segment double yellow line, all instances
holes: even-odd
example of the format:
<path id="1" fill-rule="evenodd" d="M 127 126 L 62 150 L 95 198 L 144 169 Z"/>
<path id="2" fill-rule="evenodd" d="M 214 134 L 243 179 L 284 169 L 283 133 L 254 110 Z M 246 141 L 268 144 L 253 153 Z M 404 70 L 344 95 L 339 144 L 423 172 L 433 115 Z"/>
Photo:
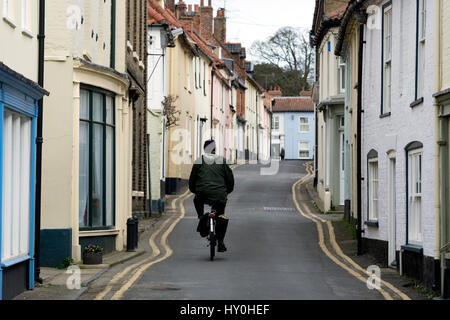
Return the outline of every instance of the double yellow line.
<path id="1" fill-rule="evenodd" d="M 152 266 L 169 258 L 173 254 L 173 250 L 168 244 L 167 239 L 177 225 L 185 216 L 184 201 L 191 197 L 192 193 L 188 190 L 182 195 L 175 199 L 172 203 L 171 207 L 176 213 L 178 200 L 180 203 L 180 215 L 175 220 L 167 219 L 152 235 L 149 240 L 149 245 L 152 250 L 152 254 L 148 257 L 134 264 L 129 266 L 114 276 L 104 289 L 93 299 L 96 300 L 102 300 L 112 291 L 114 287 L 120 286 L 120 288 L 112 295 L 111 300 L 120 300 L 126 291 L 130 289 L 133 284 L 142 276 L 142 274 Z M 125 278 L 133 270 L 133 275 L 128 280 L 122 284 L 119 283 L 121 279 Z M 157 246 L 156 239 L 164 229 L 165 231 L 160 240 L 160 246 Z M 160 248 L 164 248 L 165 254 L 159 258 L 161 252 Z M 234 170 L 242 165 L 236 165 L 231 168 Z M 168 226 L 171 221 L 172 223 Z"/>
<path id="2" fill-rule="evenodd" d="M 377 277 L 363 268 L 346 255 L 343 252 L 337 243 L 333 226 L 331 222 L 322 218 L 309 211 L 305 205 L 306 210 L 300 205 L 297 199 L 297 186 L 303 184 L 313 176 L 314 172 L 311 163 L 305 164 L 307 175 L 295 183 L 292 187 L 293 200 L 297 209 L 301 215 L 315 223 L 317 228 L 319 239 L 319 245 L 321 249 L 331 260 L 350 274 L 362 282 L 367 283 L 368 278 L 365 276 L 378 280 L 381 285 L 389 289 L 403 300 L 411 300 L 409 297 L 391 284 Z M 334 254 L 329 251 L 325 243 L 324 224 L 326 224 L 329 235 L 329 241 L 334 251 Z M 380 286 L 380 288 L 376 288 L 386 300 L 393 300 L 392 295 Z"/>
<path id="3" fill-rule="evenodd" d="M 129 266 L 119 273 L 115 275 L 102 292 L 99 293 L 95 298 L 95 300 L 103 300 L 115 286 L 119 285 L 119 281 L 132 271 L 133 271 L 133 275 L 124 283 L 120 287 L 112 296 L 110 300 L 120 300 L 125 292 L 142 276 L 142 274 L 152 266 L 169 258 L 174 253 L 167 241 L 168 237 L 177 225 L 185 216 L 185 210 L 183 202 L 193 194 L 188 191 L 176 199 L 172 203 L 172 209 L 176 210 L 178 201 L 180 201 L 181 214 L 174 220 L 172 219 L 167 219 L 152 235 L 149 240 L 149 244 L 152 251 L 152 255 L 134 264 Z M 160 247 L 156 245 L 156 239 L 163 230 L 165 230 L 160 240 Z M 165 253 L 162 257 L 157 258 L 162 253 L 159 247 L 164 248 Z M 171 221 L 172 222 L 169 227 L 167 227 Z"/>

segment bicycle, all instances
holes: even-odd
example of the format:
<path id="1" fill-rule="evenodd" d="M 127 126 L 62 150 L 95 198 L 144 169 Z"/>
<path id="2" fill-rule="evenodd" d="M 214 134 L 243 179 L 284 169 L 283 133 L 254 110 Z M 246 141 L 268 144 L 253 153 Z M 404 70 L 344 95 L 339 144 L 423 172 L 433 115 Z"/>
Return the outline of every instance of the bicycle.
<path id="1" fill-rule="evenodd" d="M 210 261 L 214 260 L 217 243 L 216 228 L 216 222 L 215 217 L 216 219 L 216 213 L 215 211 L 211 211 L 211 212 L 206 214 L 209 216 L 209 226 L 208 224 L 209 232 L 208 238 L 210 250 Z"/>

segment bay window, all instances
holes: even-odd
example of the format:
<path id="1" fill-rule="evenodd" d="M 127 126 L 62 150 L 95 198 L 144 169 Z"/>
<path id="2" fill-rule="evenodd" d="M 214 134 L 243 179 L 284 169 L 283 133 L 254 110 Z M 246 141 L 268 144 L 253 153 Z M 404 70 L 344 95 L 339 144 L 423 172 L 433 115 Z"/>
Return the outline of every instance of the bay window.
<path id="1" fill-rule="evenodd" d="M 79 148 L 79 223 L 80 229 L 86 229 L 111 228 L 115 223 L 115 127 L 115 111 L 114 98 L 110 93 L 87 89 L 82 89 L 80 95 L 80 125 Z"/>

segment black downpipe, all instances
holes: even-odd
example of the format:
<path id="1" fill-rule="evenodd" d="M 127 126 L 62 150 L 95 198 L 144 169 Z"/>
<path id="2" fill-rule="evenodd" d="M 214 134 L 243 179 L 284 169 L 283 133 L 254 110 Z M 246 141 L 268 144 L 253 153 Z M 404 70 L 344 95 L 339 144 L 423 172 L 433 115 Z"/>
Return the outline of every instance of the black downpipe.
<path id="1" fill-rule="evenodd" d="M 36 136 L 36 182 L 35 205 L 35 251 L 34 255 L 35 261 L 35 281 L 41 284 L 44 282 L 40 276 L 40 240 L 41 218 L 42 170 L 42 156 L 43 134 L 43 98 L 38 101 L 37 135 Z M 44 54 L 45 32 L 45 0 L 40 0 L 39 5 L 39 24 L 38 45 L 38 84 L 42 87 L 44 87 Z"/>
<path id="2" fill-rule="evenodd" d="M 362 148 L 361 150 L 362 143 L 362 139 L 361 134 L 362 130 L 362 115 L 363 111 L 362 100 L 362 75 L 364 47 L 365 42 L 364 37 L 364 24 L 360 23 L 360 27 L 359 34 L 360 34 L 359 41 L 358 71 L 358 95 L 357 102 L 358 106 L 357 119 L 357 182 L 357 227 L 357 255 L 363 255 L 362 244 L 362 235 L 363 231 L 362 226 L 362 191 L 361 187 L 362 183 Z"/>

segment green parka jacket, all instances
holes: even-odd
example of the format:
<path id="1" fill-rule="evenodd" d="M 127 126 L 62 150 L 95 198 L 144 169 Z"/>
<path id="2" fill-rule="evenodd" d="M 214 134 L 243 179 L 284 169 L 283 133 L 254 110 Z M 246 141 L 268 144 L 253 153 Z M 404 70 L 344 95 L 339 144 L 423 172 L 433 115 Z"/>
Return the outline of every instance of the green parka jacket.
<path id="1" fill-rule="evenodd" d="M 228 194 L 232 193 L 234 189 L 234 176 L 232 171 L 226 162 L 224 158 L 211 154 L 205 154 L 202 158 L 197 160 L 193 166 L 189 181 L 189 190 L 193 193 L 201 197 L 207 204 L 211 205 L 215 202 L 226 202 Z"/>

